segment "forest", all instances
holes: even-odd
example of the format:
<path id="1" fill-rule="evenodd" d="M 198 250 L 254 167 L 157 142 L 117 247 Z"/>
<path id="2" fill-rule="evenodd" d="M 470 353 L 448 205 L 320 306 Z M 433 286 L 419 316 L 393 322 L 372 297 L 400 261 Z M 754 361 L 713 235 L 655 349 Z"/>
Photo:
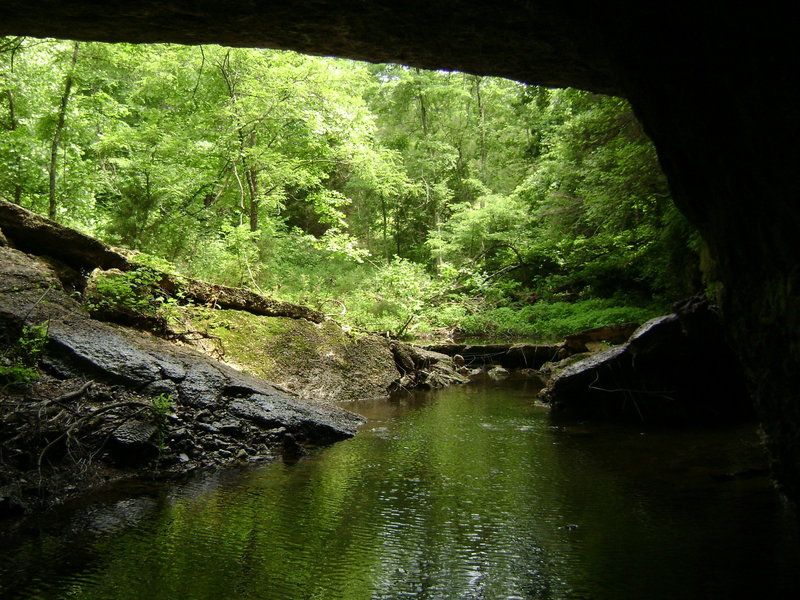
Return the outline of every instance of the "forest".
<path id="1" fill-rule="evenodd" d="M 218 283 L 246 287 L 270 297 L 311 306 L 352 327 L 415 337 L 445 328 L 471 335 L 516 336 L 551 339 L 590 327 L 624 321 L 643 321 L 703 287 L 699 269 L 702 242 L 673 204 L 653 146 L 625 100 L 571 89 L 547 89 L 496 78 L 303 55 L 294 52 L 202 46 L 106 44 L 26 38 L 0 38 L 0 196 L 114 245 L 139 252 L 142 263 Z"/>

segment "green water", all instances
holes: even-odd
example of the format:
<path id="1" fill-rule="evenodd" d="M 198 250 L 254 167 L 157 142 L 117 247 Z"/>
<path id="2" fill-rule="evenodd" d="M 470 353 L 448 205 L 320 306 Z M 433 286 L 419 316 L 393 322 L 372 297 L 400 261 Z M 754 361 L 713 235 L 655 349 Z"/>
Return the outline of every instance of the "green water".
<path id="1" fill-rule="evenodd" d="M 49 517 L 3 539 L 0 581 L 2 599 L 37 598 L 164 600 L 193 599 L 564 599 L 795 598 L 800 588 L 797 530 L 791 513 L 764 477 L 728 479 L 719 476 L 760 465 L 762 459 L 751 427 L 717 431 L 647 432 L 626 428 L 552 425 L 546 412 L 532 403 L 535 390 L 520 380 L 498 384 L 478 384 L 391 401 L 356 406 L 369 420 L 356 438 L 319 451 L 293 465 L 276 464 L 203 477 L 182 486 L 127 490 L 125 495 L 99 498 Z"/>

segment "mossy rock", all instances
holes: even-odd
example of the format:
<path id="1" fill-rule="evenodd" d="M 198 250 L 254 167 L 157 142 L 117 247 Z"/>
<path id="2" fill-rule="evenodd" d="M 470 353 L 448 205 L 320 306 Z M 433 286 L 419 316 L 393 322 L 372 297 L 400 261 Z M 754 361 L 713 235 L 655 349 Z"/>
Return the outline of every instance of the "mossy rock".
<path id="1" fill-rule="evenodd" d="M 305 398 L 330 402 L 350 401 L 386 396 L 390 385 L 399 377 L 388 341 L 380 337 L 347 332 L 338 324 L 332 321 L 316 323 L 301 319 L 260 316 L 241 311 L 212 309 L 204 307 L 187 307 L 186 313 L 193 328 L 207 333 L 209 337 L 200 345 L 211 354 L 215 354 L 229 364 L 288 389 Z"/>

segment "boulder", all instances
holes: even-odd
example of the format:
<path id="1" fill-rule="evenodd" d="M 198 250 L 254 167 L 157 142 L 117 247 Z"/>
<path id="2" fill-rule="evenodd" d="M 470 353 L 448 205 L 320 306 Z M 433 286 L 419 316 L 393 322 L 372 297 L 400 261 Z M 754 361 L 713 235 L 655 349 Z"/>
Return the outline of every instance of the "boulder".
<path id="1" fill-rule="evenodd" d="M 589 356 L 564 368 L 556 373 L 539 397 L 551 404 L 553 416 L 575 419 L 600 419 L 637 421 L 650 424 L 680 422 L 713 422 L 734 420 L 752 417 L 752 403 L 747 393 L 741 365 L 725 341 L 717 311 L 705 301 L 695 299 L 677 308 L 675 313 L 653 319 L 637 329 L 627 343 Z"/>
<path id="2" fill-rule="evenodd" d="M 300 434 L 313 443 L 324 444 L 350 437 L 355 433 L 353 425 L 360 424 L 361 420 L 348 418 L 340 421 L 330 419 L 331 413 L 338 413 L 349 418 L 352 414 L 345 411 L 336 411 L 324 405 L 302 405 L 279 393 L 266 393 L 262 391 L 243 398 L 232 400 L 227 406 L 227 412 L 266 429 L 284 427 L 288 432 Z"/>
<path id="3" fill-rule="evenodd" d="M 286 433 L 283 438 L 282 443 L 282 456 L 285 462 L 294 462 L 307 453 L 305 449 L 291 433 Z"/>
<path id="4" fill-rule="evenodd" d="M 158 429 L 154 424 L 144 421 L 135 420 L 125 422 L 116 429 L 109 439 L 108 447 L 116 463 L 124 465 L 139 465 L 158 457 L 159 448 L 157 444 Z"/>
<path id="5" fill-rule="evenodd" d="M 501 379 L 505 378 L 509 376 L 509 371 L 501 366 L 494 366 L 488 371 L 487 375 L 493 379 Z"/>

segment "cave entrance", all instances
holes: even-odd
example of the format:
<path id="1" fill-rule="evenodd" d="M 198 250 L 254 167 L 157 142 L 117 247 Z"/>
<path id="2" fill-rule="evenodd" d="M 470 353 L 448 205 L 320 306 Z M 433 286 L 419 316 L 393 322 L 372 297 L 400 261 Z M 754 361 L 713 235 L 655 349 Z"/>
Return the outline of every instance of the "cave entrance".
<path id="1" fill-rule="evenodd" d="M 800 426 L 800 407 L 793 382 L 800 359 L 800 276 L 796 237 L 800 216 L 796 175 L 798 151 L 794 133 L 800 129 L 797 91 L 789 74 L 797 72 L 798 40 L 781 8 L 720 7 L 714 2 L 693 3 L 688 11 L 677 5 L 629 7 L 625 2 L 592 7 L 546 2 L 461 2 L 420 4 L 404 2 L 343 3 L 339 2 L 259 3 L 118 2 L 99 11 L 95 2 L 62 3 L 48 0 L 37 2 L 6 2 L 0 33 L 116 41 L 214 42 L 242 46 L 266 46 L 502 76 L 532 83 L 566 85 L 619 94 L 629 98 L 657 147 L 678 205 L 704 235 L 724 287 L 722 301 L 727 331 L 746 369 L 776 463 L 776 472 L 790 496 L 800 496 L 800 454 L 796 443 Z"/>

